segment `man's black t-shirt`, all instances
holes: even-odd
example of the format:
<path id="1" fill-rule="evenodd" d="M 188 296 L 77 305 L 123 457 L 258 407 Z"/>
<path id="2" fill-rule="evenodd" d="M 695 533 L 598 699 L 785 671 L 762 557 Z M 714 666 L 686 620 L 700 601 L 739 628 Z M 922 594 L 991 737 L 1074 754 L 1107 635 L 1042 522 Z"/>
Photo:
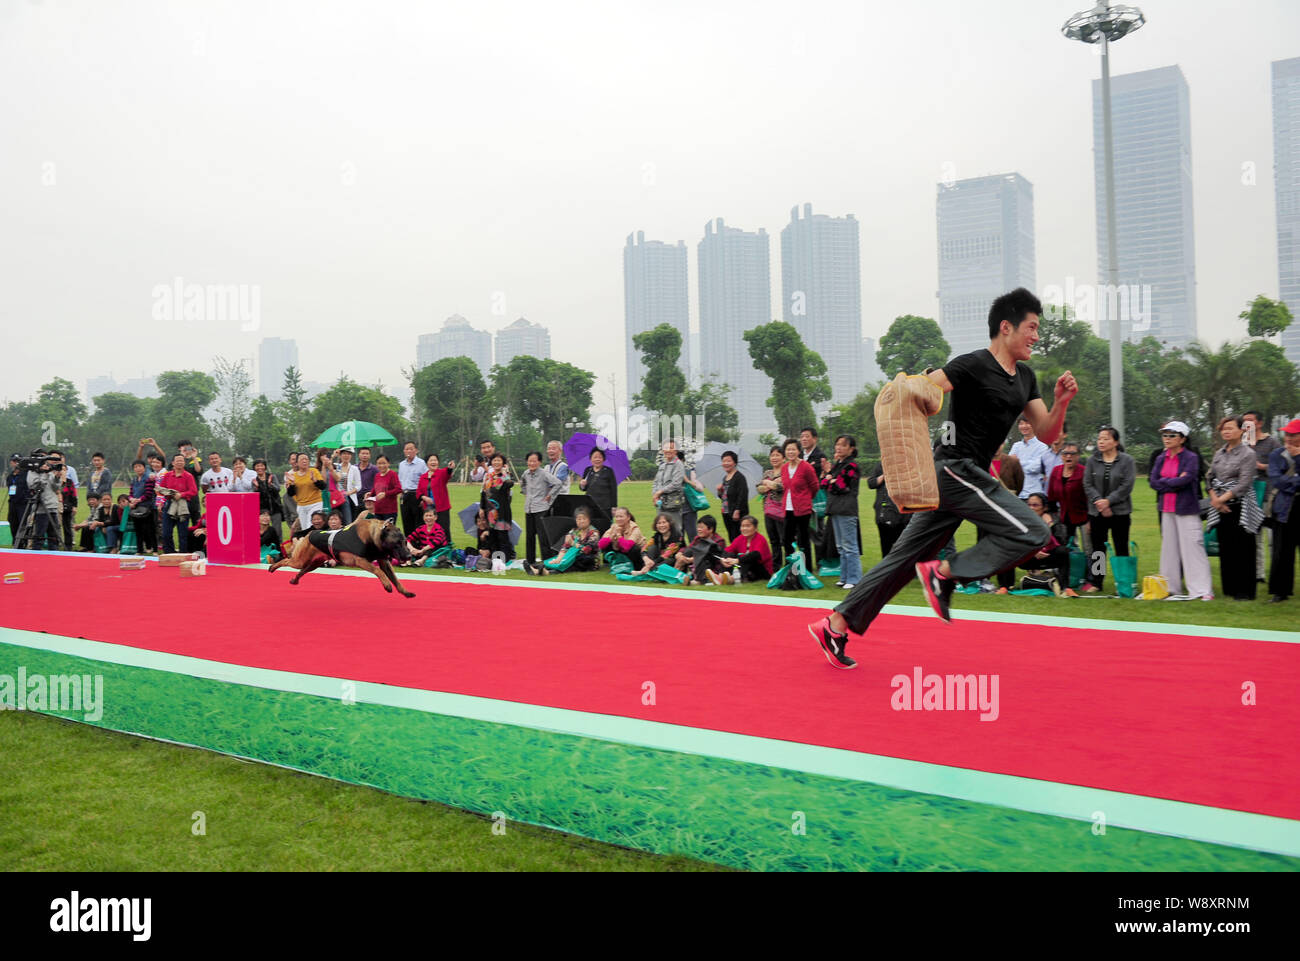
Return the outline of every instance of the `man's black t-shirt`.
<path id="1" fill-rule="evenodd" d="M 1009 375 L 989 350 L 985 348 L 953 358 L 942 369 L 952 385 L 950 412 L 952 426 L 946 437 L 942 435 L 935 449 L 935 460 L 970 458 L 981 469 L 987 470 L 995 454 L 1030 401 L 1040 396 L 1034 371 L 1018 360 L 1015 375 Z"/>

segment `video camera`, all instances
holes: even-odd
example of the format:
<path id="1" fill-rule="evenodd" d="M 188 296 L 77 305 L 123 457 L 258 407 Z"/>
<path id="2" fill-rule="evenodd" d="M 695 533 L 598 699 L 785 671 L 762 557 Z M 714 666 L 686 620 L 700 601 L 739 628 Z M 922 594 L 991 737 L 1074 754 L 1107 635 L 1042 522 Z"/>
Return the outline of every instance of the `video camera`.
<path id="1" fill-rule="evenodd" d="M 48 472 L 61 465 L 61 455 L 48 453 L 38 448 L 28 455 L 19 457 L 19 469 L 26 471 Z"/>

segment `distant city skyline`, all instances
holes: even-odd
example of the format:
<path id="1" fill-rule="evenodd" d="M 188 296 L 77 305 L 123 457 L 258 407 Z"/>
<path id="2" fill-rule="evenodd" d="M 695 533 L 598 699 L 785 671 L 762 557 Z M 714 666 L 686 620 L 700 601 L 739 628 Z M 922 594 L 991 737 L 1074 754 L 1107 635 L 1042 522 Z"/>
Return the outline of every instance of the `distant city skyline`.
<path id="1" fill-rule="evenodd" d="M 1098 275 L 1092 87 L 1101 67 L 1096 50 L 1060 36 L 1072 6 L 1005 0 L 996 17 L 958 0 L 878 8 L 845 3 L 660 5 L 652 18 L 633 7 L 517 4 L 436 10 L 400 0 L 362 16 L 338 1 L 184 9 L 146 0 L 130 6 L 0 3 L 0 83 L 25 95 L 0 102 L 0 125 L 19 133 L 0 155 L 6 217 L 0 223 L 0 313 L 12 362 L 3 399 L 26 400 L 55 375 L 81 384 L 109 369 L 135 371 L 141 364 L 137 332 L 148 331 L 151 369 L 211 369 L 213 357 L 254 357 L 262 337 L 296 338 L 303 370 L 399 384 L 417 339 L 454 311 L 491 330 L 522 315 L 548 326 L 554 356 L 593 371 L 604 398 L 629 392 L 617 245 L 630 232 L 694 247 L 697 227 L 708 216 L 776 233 L 793 203 L 859 220 L 862 336 L 879 338 L 899 314 L 939 317 L 933 185 L 1016 170 L 1034 185 L 1038 289 Z M 1231 18 L 1207 0 L 1145 0 L 1146 27 L 1111 50 L 1115 76 L 1177 65 L 1189 87 L 1197 335 L 1212 344 L 1246 336 L 1238 314 L 1257 293 L 1278 297 L 1280 275 L 1271 63 L 1300 56 L 1300 4 L 1244 1 Z M 199 286 L 247 289 L 254 316 L 153 318 L 155 288 L 180 277 Z M 451 87 L 474 75 L 466 95 L 426 104 L 418 91 Z M 138 131 L 166 129 L 166 149 L 142 149 Z M 696 292 L 690 292 L 684 338 L 699 330 Z M 784 316 L 775 291 L 768 318 Z"/>
<path id="2" fill-rule="evenodd" d="M 283 395 L 284 376 L 289 368 L 299 369 L 299 354 L 296 340 L 271 337 L 262 339 L 259 345 L 257 378 L 258 392 L 273 401 L 281 399 Z"/>
<path id="3" fill-rule="evenodd" d="M 688 288 L 688 256 L 684 239 L 673 243 L 645 238 L 645 232 L 637 230 L 627 236 L 623 253 L 624 318 L 624 396 L 627 407 L 633 408 L 633 396 L 641 391 L 646 369 L 641 353 L 634 345 L 634 337 L 666 323 L 678 331 L 682 338 L 682 350 L 678 367 L 691 384 L 698 378 L 698 355 L 693 355 Z"/>

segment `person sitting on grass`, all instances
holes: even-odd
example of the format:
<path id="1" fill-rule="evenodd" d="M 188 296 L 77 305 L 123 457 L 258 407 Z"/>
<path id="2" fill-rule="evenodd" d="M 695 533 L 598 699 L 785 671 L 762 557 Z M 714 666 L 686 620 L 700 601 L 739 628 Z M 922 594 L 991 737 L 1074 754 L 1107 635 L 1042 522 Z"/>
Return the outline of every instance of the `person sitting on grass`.
<path id="1" fill-rule="evenodd" d="M 1072 597 L 1080 596 L 1069 586 L 1069 550 L 1060 540 L 1066 535 L 1066 525 L 1058 520 L 1050 513 L 1046 496 L 1035 492 L 1026 499 L 1027 506 L 1036 513 L 1052 533 L 1047 545 L 1017 566 L 1028 571 L 1049 570 L 1056 575 L 1061 591 L 1061 596 Z M 1013 570 L 998 573 L 999 587 L 995 593 L 1007 594 L 1015 579 Z"/>
<path id="2" fill-rule="evenodd" d="M 491 556 L 496 543 L 496 532 L 492 529 L 486 511 L 480 509 L 476 515 L 476 544 L 481 563 L 480 569 L 489 569 Z"/>
<path id="3" fill-rule="evenodd" d="M 579 507 L 574 514 L 575 527 L 565 536 L 559 554 L 551 559 L 530 565 L 525 562 L 525 569 L 536 575 L 557 574 L 568 571 L 583 572 L 593 571 L 598 567 L 600 533 L 591 524 L 590 511 L 584 507 Z"/>
<path id="4" fill-rule="evenodd" d="M 413 567 L 424 567 L 425 560 L 438 550 L 448 545 L 446 536 L 439 519 L 439 511 L 432 507 L 427 507 L 423 514 L 423 525 L 415 529 L 407 538 L 410 557 L 404 566 Z"/>
<path id="5" fill-rule="evenodd" d="M 122 532 L 123 515 L 128 514 L 130 507 L 129 503 L 130 497 L 126 494 L 120 494 L 117 498 L 117 502 L 110 512 L 109 524 L 106 530 L 110 553 L 120 553 L 120 536 Z"/>
<path id="6" fill-rule="evenodd" d="M 727 555 L 722 558 L 723 572 L 707 571 L 707 576 L 716 585 L 726 585 L 735 582 L 765 582 L 772 576 L 772 555 L 770 546 L 764 535 L 759 533 L 757 519 L 751 515 L 744 515 L 740 521 L 740 534 L 727 549 Z"/>
<path id="7" fill-rule="evenodd" d="M 684 546 L 683 538 L 670 517 L 664 513 L 658 513 L 653 523 L 654 533 L 643 550 L 644 563 L 640 573 L 647 574 L 659 563 L 674 564 L 677 556 Z"/>
<path id="8" fill-rule="evenodd" d="M 87 500 L 89 510 L 85 520 L 73 526 L 73 530 L 81 530 L 78 551 L 95 552 L 94 532 L 105 528 L 109 520 L 107 512 L 101 509 L 101 496 L 93 493 L 88 495 Z M 106 494 L 103 500 L 110 499 Z"/>
<path id="9" fill-rule="evenodd" d="M 189 545 L 187 550 L 194 552 L 205 552 L 206 548 L 206 513 L 198 515 L 197 522 L 189 528 L 188 533 Z"/>
<path id="10" fill-rule="evenodd" d="M 696 536 L 684 550 L 679 552 L 674 562 L 680 570 L 691 569 L 690 585 L 699 585 L 705 583 L 709 572 L 719 572 L 723 571 L 722 558 L 726 551 L 726 542 L 717 532 L 717 520 L 711 515 L 704 515 L 697 520 Z"/>
<path id="11" fill-rule="evenodd" d="M 626 556 L 636 570 L 645 565 L 642 550 L 645 545 L 645 540 L 631 512 L 625 507 L 617 506 L 612 509 L 612 525 L 599 540 L 599 549 L 602 553 L 612 551 Z"/>
<path id="12" fill-rule="evenodd" d="M 262 511 L 259 516 L 260 530 L 260 547 L 273 549 L 269 552 L 264 551 L 264 562 L 273 563 L 282 559 L 281 544 L 279 534 L 272 522 L 272 517 L 269 511 Z"/>

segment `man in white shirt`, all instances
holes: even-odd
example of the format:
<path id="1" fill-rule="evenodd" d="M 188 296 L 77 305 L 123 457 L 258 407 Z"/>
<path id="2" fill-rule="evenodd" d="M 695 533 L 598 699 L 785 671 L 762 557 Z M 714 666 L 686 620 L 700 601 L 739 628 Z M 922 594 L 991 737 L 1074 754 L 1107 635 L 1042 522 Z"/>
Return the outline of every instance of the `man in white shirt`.
<path id="1" fill-rule="evenodd" d="M 211 452 L 208 457 L 209 463 L 209 469 L 202 474 L 200 480 L 200 487 L 205 496 L 212 493 L 219 493 L 230 492 L 234 479 L 233 472 L 228 468 L 223 468 L 221 455 L 216 452 Z M 192 523 L 197 523 L 196 517 Z"/>
<path id="2" fill-rule="evenodd" d="M 1022 435 L 1022 440 L 1012 445 L 1010 454 L 1018 458 L 1024 473 L 1024 485 L 1019 495 L 1020 499 L 1025 500 L 1032 494 L 1046 495 L 1045 457 L 1052 451 L 1050 447 L 1036 438 L 1032 424 L 1022 416 L 1018 422 L 1018 428 Z"/>
<path id="3" fill-rule="evenodd" d="M 1053 469 L 1063 463 L 1061 451 L 1067 442 L 1068 434 L 1068 425 L 1063 425 L 1062 432 L 1049 448 L 1048 452 L 1043 459 L 1043 473 L 1045 486 L 1049 484 Z"/>
<path id="4" fill-rule="evenodd" d="M 247 468 L 247 462 L 244 457 L 236 456 L 233 461 L 232 478 L 228 491 L 240 493 L 257 491 L 256 485 L 257 477 L 255 473 Z"/>
<path id="5" fill-rule="evenodd" d="M 427 470 L 427 466 L 423 461 L 418 459 L 416 445 L 412 442 L 407 442 L 403 447 L 404 459 L 398 462 L 397 471 L 402 491 L 400 505 L 400 515 L 404 532 L 408 536 L 423 523 L 423 511 L 417 494 L 420 476 Z"/>
<path id="6" fill-rule="evenodd" d="M 562 482 L 564 491 L 568 491 L 570 468 L 562 458 L 562 446 L 559 441 L 553 440 L 547 443 L 547 458 L 546 471 L 558 480 Z"/>

